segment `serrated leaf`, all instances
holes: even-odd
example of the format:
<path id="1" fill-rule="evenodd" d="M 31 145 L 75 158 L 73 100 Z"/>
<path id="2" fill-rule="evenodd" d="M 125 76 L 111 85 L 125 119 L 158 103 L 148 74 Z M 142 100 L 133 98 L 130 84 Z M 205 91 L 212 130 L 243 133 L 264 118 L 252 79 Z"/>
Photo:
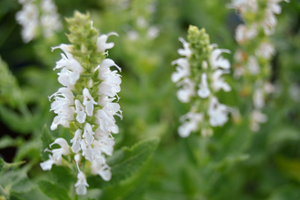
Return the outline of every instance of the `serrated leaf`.
<path id="1" fill-rule="evenodd" d="M 44 125 L 41 136 L 42 144 L 42 146 L 40 154 L 42 160 L 47 160 L 48 158 L 48 154 L 44 152 L 45 149 L 49 147 L 50 144 L 54 141 L 48 130 L 46 125 Z"/>
<path id="2" fill-rule="evenodd" d="M 39 187 L 45 195 L 53 199 L 60 200 L 71 200 L 70 196 L 69 195 L 67 190 L 55 184 L 45 180 L 42 180 L 38 182 L 38 185 Z"/>
<path id="3" fill-rule="evenodd" d="M 55 179 L 55 182 L 59 184 L 61 186 L 67 189 L 69 189 L 72 184 L 73 186 L 72 185 L 73 188 L 74 184 L 77 180 L 76 175 L 68 168 L 62 166 L 58 166 L 54 165 L 51 170 L 53 175 Z"/>
<path id="4" fill-rule="evenodd" d="M 159 140 L 157 139 L 152 139 L 143 141 L 136 144 L 130 148 L 126 147 L 120 150 L 115 152 L 113 156 L 107 159 L 107 164 L 111 167 L 112 177 L 110 181 L 106 182 L 102 180 L 100 176 L 93 176 L 88 178 L 88 182 L 91 188 L 100 188 L 102 189 L 106 187 L 116 185 L 121 182 L 132 177 L 141 170 L 144 166 L 151 158 L 158 144 Z"/>

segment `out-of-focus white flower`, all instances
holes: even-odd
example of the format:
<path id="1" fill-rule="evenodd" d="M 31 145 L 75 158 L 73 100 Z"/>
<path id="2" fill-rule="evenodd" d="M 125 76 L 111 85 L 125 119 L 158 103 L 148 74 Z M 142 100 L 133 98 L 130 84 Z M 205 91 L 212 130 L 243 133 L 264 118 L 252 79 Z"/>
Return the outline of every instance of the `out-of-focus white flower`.
<path id="1" fill-rule="evenodd" d="M 25 43 L 26 43 L 32 40 L 36 35 L 36 30 L 38 26 L 38 18 L 39 12 L 38 8 L 35 4 L 30 2 L 25 2 L 21 11 L 17 12 L 16 17 L 17 22 L 22 26 L 22 38 Z"/>
<path id="2" fill-rule="evenodd" d="M 248 61 L 248 62 L 247 66 L 250 74 L 255 75 L 259 73 L 260 72 L 260 68 L 256 58 L 253 56 L 249 56 Z"/>
<path id="3" fill-rule="evenodd" d="M 256 89 L 253 96 L 253 102 L 256 109 L 261 109 L 263 108 L 265 104 L 263 95 L 263 91 L 260 89 Z"/>
<path id="4" fill-rule="evenodd" d="M 267 120 L 267 116 L 264 114 L 260 112 L 262 111 L 258 110 L 253 110 L 250 117 L 250 127 L 253 132 L 257 132 L 259 130 L 260 126 L 259 124 L 261 123 L 265 123 Z"/>
<path id="5" fill-rule="evenodd" d="M 184 40 L 184 39 L 180 37 L 179 40 L 182 42 L 184 49 L 178 49 L 178 53 L 182 56 L 184 56 L 189 57 L 190 56 L 192 52 L 189 48 L 189 43 Z"/>
<path id="6" fill-rule="evenodd" d="M 72 138 L 70 142 L 73 144 L 71 148 L 72 152 L 77 153 L 81 150 L 80 146 L 81 138 L 81 131 L 82 133 L 81 129 L 77 129 L 75 133 L 73 138 Z"/>
<path id="7" fill-rule="evenodd" d="M 220 68 L 224 69 L 228 69 L 230 68 L 230 64 L 228 60 L 223 58 L 221 55 L 221 54 L 225 52 L 226 53 L 230 53 L 230 51 L 225 49 L 217 49 L 219 48 L 214 49 L 211 53 L 209 59 L 212 70 L 213 68 L 214 70 L 220 67 Z"/>
<path id="8" fill-rule="evenodd" d="M 252 25 L 250 28 L 243 24 L 240 24 L 236 29 L 235 37 L 236 41 L 240 44 L 242 44 L 256 37 L 258 32 L 257 30 L 257 26 L 256 25 Z"/>
<path id="9" fill-rule="evenodd" d="M 217 126 L 221 126 L 225 124 L 228 120 L 228 115 L 227 117 L 228 111 L 228 110 L 226 106 L 222 104 L 219 103 L 216 97 L 212 97 L 210 100 L 209 107 L 207 112 L 210 117 L 209 121 L 210 125 L 214 127 Z"/>
<path id="10" fill-rule="evenodd" d="M 149 28 L 147 32 L 147 37 L 150 39 L 154 39 L 158 36 L 160 31 L 158 27 L 154 26 L 153 26 L 149 27 Z"/>
<path id="11" fill-rule="evenodd" d="M 224 80 L 221 76 L 225 73 L 227 72 L 224 70 L 217 69 L 219 70 L 215 70 L 212 75 L 212 87 L 214 90 L 215 91 L 220 91 L 218 90 L 222 89 L 226 92 L 228 92 L 232 89 L 231 88 Z"/>
<path id="12" fill-rule="evenodd" d="M 184 78 L 181 82 L 178 82 L 177 86 L 182 86 L 177 92 L 177 96 L 180 101 L 184 103 L 188 103 L 189 102 L 191 97 L 194 96 L 195 96 L 195 83 L 188 78 Z"/>
<path id="13" fill-rule="evenodd" d="M 259 47 L 256 51 L 256 55 L 259 56 L 261 56 L 266 59 L 270 59 L 272 55 L 273 57 L 275 54 L 275 50 L 273 45 L 269 42 L 264 42 L 262 43 L 261 43 Z"/>
<path id="14" fill-rule="evenodd" d="M 203 119 L 203 115 L 202 113 L 188 112 L 187 114 L 183 115 L 180 119 L 180 120 L 182 123 L 182 125 L 178 127 L 178 132 L 181 137 L 187 137 L 189 136 L 191 132 L 196 131 L 199 129 L 199 124 Z"/>
<path id="15" fill-rule="evenodd" d="M 171 79 L 173 82 L 177 82 L 181 79 L 190 75 L 190 67 L 187 59 L 185 58 L 180 58 L 176 60 L 174 60 L 171 64 L 173 65 L 177 64 L 176 70 L 178 71 L 172 73 Z"/>

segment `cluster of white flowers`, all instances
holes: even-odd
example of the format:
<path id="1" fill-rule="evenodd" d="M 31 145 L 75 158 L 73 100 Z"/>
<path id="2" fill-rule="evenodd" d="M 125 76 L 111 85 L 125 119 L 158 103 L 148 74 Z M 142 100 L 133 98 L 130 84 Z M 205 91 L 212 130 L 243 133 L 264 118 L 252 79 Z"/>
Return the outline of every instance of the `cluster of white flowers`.
<path id="1" fill-rule="evenodd" d="M 222 89 L 226 92 L 230 91 L 231 87 L 226 83 L 222 77 L 222 74 L 229 73 L 230 65 L 229 61 L 221 56 L 222 52 L 230 53 L 229 50 L 219 49 L 214 45 L 209 45 L 210 52 L 208 60 L 204 60 L 201 64 L 201 70 L 200 74 L 192 74 L 196 71 L 191 69 L 191 64 L 188 62 L 193 53 L 189 46 L 190 44 L 182 38 L 178 39 L 183 43 L 183 49 L 179 49 L 178 53 L 185 58 L 180 58 L 172 62 L 172 65 L 177 65 L 176 70 L 171 77 L 172 81 L 176 83 L 179 88 L 177 92 L 177 96 L 180 101 L 184 103 L 191 103 L 192 107 L 190 112 L 180 118 L 182 124 L 178 129 L 179 135 L 182 137 L 187 137 L 192 132 L 199 130 L 200 123 L 204 121 L 207 113 L 209 123 L 211 127 L 222 126 L 229 120 L 227 115 L 230 108 L 220 103 L 214 93 Z M 201 132 L 203 136 L 208 136 L 212 134 L 212 130 L 209 128 L 202 128 Z M 202 103 L 200 99 L 209 101 L 207 107 L 200 109 Z M 200 79 L 194 78 L 196 77 L 201 77 Z"/>
<path id="2" fill-rule="evenodd" d="M 273 91 L 273 87 L 266 79 L 266 74 L 269 70 L 269 64 L 267 64 L 275 53 L 274 47 L 267 37 L 274 33 L 275 27 L 277 24 L 277 20 L 275 14 L 281 14 L 281 8 L 279 4 L 282 0 L 232 0 L 231 7 L 236 8 L 238 11 L 245 24 L 240 24 L 237 28 L 235 38 L 238 44 L 247 47 L 240 50 L 236 51 L 234 56 L 235 62 L 235 69 L 234 76 L 239 79 L 242 75 L 246 79 L 252 80 L 252 84 L 251 88 L 254 88 L 249 92 L 253 94 L 253 102 L 254 108 L 250 116 L 250 127 L 252 131 L 257 132 L 259 129 L 259 123 L 263 123 L 267 121 L 267 116 L 261 112 L 264 106 L 264 96 Z M 252 51 L 246 51 L 246 49 L 255 49 Z M 257 42 L 252 43 L 253 39 Z M 262 32 L 263 34 L 257 35 Z"/>
<path id="3" fill-rule="evenodd" d="M 270 35 L 274 33 L 274 29 L 277 24 L 277 20 L 275 14 L 280 14 L 281 12 L 281 8 L 279 4 L 282 1 L 287 1 L 288 3 L 288 0 L 269 0 L 265 1 L 265 0 L 260 2 L 260 0 L 232 0 L 232 3 L 230 7 L 237 8 L 242 18 L 247 20 L 247 15 L 250 14 L 251 18 L 255 18 L 253 16 L 260 12 L 263 12 L 263 19 L 258 20 L 260 21 L 255 21 L 247 26 L 245 24 L 241 24 L 237 27 L 236 32 L 236 40 L 241 44 L 252 39 L 257 36 L 259 27 L 262 27 L 266 35 Z M 258 6 L 264 4 L 262 3 L 266 3 L 264 10 L 263 10 Z"/>
<path id="4" fill-rule="evenodd" d="M 71 148 L 65 138 L 57 138 L 50 146 L 57 144 L 61 146 L 59 149 L 45 150 L 51 152 L 50 159 L 40 164 L 43 170 L 50 170 L 53 164 L 60 165 L 63 160 L 62 155 L 69 155 L 73 156 L 78 168 L 78 181 L 75 185 L 77 194 L 82 195 L 86 194 L 86 188 L 88 185 L 84 173 L 79 169 L 79 164 L 81 160 L 80 153 L 85 160 L 91 162 L 91 173 L 100 175 L 106 181 L 110 180 L 111 176 L 110 168 L 106 163 L 106 159 L 104 154 L 111 156 L 113 152 L 114 139 L 111 133 L 119 133 L 118 127 L 115 123 L 114 115 L 122 117 L 122 115 L 119 104 L 113 101 L 118 98 L 117 94 L 120 90 L 121 77 L 116 70 L 111 71 L 110 67 L 115 67 L 120 70 L 113 60 L 107 58 L 103 60 L 97 68 L 93 69 L 93 73 L 97 73 L 100 84 L 96 87 L 91 79 L 90 79 L 86 86 L 78 85 L 83 88 L 81 93 L 74 93 L 75 86 L 84 70 L 81 64 L 71 55 L 72 49 L 71 45 L 62 44 L 52 49 L 59 48 L 63 50 L 62 59 L 57 62 L 55 69 L 60 69 L 58 80 L 63 86 L 55 93 L 48 100 L 54 99 L 51 105 L 51 109 L 57 115 L 54 119 L 50 129 L 55 130 L 59 124 L 65 127 L 76 126 L 76 130 L 73 137 L 70 142 Z M 113 47 L 115 43 L 107 43 L 107 39 L 109 35 L 118 35 L 114 32 L 109 34 L 98 37 L 97 44 L 97 48 L 98 52 L 102 52 Z"/>
<path id="5" fill-rule="evenodd" d="M 22 34 L 23 41 L 27 43 L 37 36 L 38 32 L 38 28 L 41 26 L 43 32 L 44 38 L 51 37 L 54 33 L 54 31 L 59 31 L 62 27 L 57 10 L 56 6 L 52 0 L 40 0 L 42 1 L 34 0 L 19 0 L 19 3 L 23 6 L 21 11 L 17 12 L 16 17 L 17 22 L 22 26 L 22 30 L 21 34 Z"/>
<path id="6" fill-rule="evenodd" d="M 142 30 L 146 30 L 146 34 L 145 35 L 147 39 L 152 40 L 159 36 L 159 32 L 160 32 L 159 28 L 157 26 L 153 25 L 150 26 L 149 24 L 143 16 L 139 16 L 136 21 L 137 28 Z M 131 30 L 126 30 L 128 38 L 129 39 L 132 41 L 136 41 L 140 39 L 141 39 L 141 33 L 139 33 L 140 31 L 139 32 L 131 28 L 129 29 Z"/>

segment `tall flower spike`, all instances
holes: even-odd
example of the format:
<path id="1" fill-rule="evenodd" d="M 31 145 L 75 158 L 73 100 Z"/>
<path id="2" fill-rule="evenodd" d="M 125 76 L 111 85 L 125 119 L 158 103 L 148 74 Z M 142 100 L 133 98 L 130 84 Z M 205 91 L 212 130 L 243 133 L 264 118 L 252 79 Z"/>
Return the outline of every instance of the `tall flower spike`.
<path id="1" fill-rule="evenodd" d="M 230 86 L 225 81 L 222 75 L 229 72 L 230 64 L 228 60 L 221 56 L 222 53 L 230 53 L 229 50 L 217 48 L 217 45 L 209 43 L 209 38 L 204 29 L 200 30 L 194 26 L 190 26 L 188 32 L 188 42 L 181 38 L 178 39 L 183 43 L 183 49 L 179 49 L 177 52 L 185 58 L 180 58 L 172 62 L 172 65 L 177 65 L 176 69 L 177 71 L 172 74 L 171 78 L 173 82 L 177 82 L 177 86 L 180 87 L 177 93 L 178 98 L 182 103 L 191 103 L 191 111 L 180 118 L 182 125 L 178 127 L 178 132 L 181 137 L 186 137 L 192 132 L 200 131 L 203 136 L 212 136 L 212 129 L 209 127 L 220 126 L 226 123 L 228 119 L 227 115 L 230 110 L 224 105 L 219 103 L 219 102 L 215 95 L 221 89 L 227 92 L 231 90 Z M 201 131 L 199 127 L 203 127 Z M 206 107 L 202 105 L 208 105 Z"/>
<path id="2" fill-rule="evenodd" d="M 236 8 L 244 23 L 239 25 L 236 29 L 236 41 L 241 46 L 235 53 L 234 59 L 236 68 L 234 73 L 236 78 L 241 78 L 240 88 L 242 96 L 253 98 L 253 104 L 248 110 L 253 110 L 248 114 L 250 122 L 250 128 L 253 132 L 257 132 L 259 129 L 259 123 L 264 123 L 268 118 L 261 112 L 265 105 L 264 98 L 270 92 L 263 86 L 270 84 L 268 81 L 271 75 L 271 71 L 270 62 L 272 57 L 275 53 L 274 47 L 270 41 L 269 36 L 274 33 L 275 28 L 277 21 L 275 14 L 281 14 L 281 8 L 279 4 L 282 0 L 232 0 L 232 7 Z"/>
<path id="3" fill-rule="evenodd" d="M 68 36 L 71 44 L 62 44 L 51 49 L 60 49 L 63 51 L 61 60 L 57 61 L 54 69 L 60 69 L 58 81 L 63 85 L 58 91 L 48 98 L 53 101 L 51 105 L 51 109 L 56 115 L 51 126 L 52 131 L 60 124 L 68 129 L 72 137 L 70 141 L 71 147 L 65 139 L 61 138 L 56 139 L 50 146 L 54 144 L 58 144 L 62 147 L 60 149 L 44 150 L 51 153 L 48 160 L 40 164 L 43 170 L 50 170 L 53 164 L 58 165 L 69 165 L 75 163 L 67 163 L 74 157 L 76 166 L 78 167 L 77 181 L 74 185 L 78 195 L 84 195 L 88 192 L 87 187 L 89 186 L 86 179 L 85 173 L 98 175 L 106 181 L 110 180 L 112 175 L 109 167 L 106 163 L 106 155 L 110 157 L 113 153 L 114 139 L 111 133 L 118 133 L 119 129 L 114 118 L 115 115 L 122 117 L 122 113 L 119 104 L 115 101 L 120 98 L 116 94 L 120 91 L 121 77 L 118 73 L 121 69 L 113 60 L 106 58 L 107 54 L 105 51 L 113 47 L 114 43 L 107 43 L 108 36 L 117 34 L 113 32 L 106 35 L 102 35 L 98 36 L 98 31 L 93 28 L 89 15 L 85 15 L 75 12 L 74 18 L 67 19 L 71 32 Z M 119 70 L 110 70 L 111 66 Z M 84 41 L 80 38 L 86 38 Z"/>

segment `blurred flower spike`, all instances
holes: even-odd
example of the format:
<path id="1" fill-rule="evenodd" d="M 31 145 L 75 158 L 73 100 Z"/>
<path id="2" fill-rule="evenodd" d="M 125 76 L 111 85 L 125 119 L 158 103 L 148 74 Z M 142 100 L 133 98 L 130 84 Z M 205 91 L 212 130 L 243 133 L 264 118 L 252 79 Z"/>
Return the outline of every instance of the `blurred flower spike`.
<path id="1" fill-rule="evenodd" d="M 113 48 L 114 42 L 107 43 L 108 36 L 118 34 L 113 32 L 111 33 L 100 35 L 97 30 L 93 28 L 89 14 L 85 15 L 75 11 L 74 18 L 67 19 L 69 26 L 70 34 L 67 34 L 71 45 L 63 44 L 52 48 L 52 50 L 61 49 L 64 53 L 61 54 L 62 58 L 56 64 L 55 69 L 60 69 L 58 81 L 64 86 L 48 98 L 52 101 L 51 110 L 56 114 L 51 126 L 51 130 L 56 130 L 59 124 L 68 129 L 73 138 L 68 142 L 63 138 L 57 138 L 50 146 L 57 143 L 62 148 L 50 150 L 44 150 L 51 152 L 50 159 L 40 164 L 43 170 L 50 170 L 53 164 L 62 165 L 68 161 L 61 156 L 63 155 L 74 159 L 78 170 L 77 181 L 75 185 L 77 194 L 82 195 L 86 195 L 88 186 L 84 172 L 100 175 L 105 181 L 111 180 L 111 173 L 110 168 L 106 163 L 106 159 L 105 155 L 111 156 L 113 153 L 114 140 L 112 133 L 117 134 L 119 130 L 114 118 L 115 115 L 122 117 L 122 113 L 119 105 L 116 101 L 120 98 L 116 95 L 120 90 L 121 79 L 118 73 L 121 69 L 117 66 L 113 60 L 106 58 L 107 54 L 107 49 Z M 110 70 L 113 66 L 117 70 Z"/>
<path id="2" fill-rule="evenodd" d="M 210 44 L 209 37 L 204 28 L 200 30 L 194 26 L 190 26 L 188 32 L 188 42 L 181 38 L 178 39 L 183 43 L 183 48 L 178 50 L 178 53 L 184 58 L 179 58 L 171 63 L 176 66 L 176 70 L 171 77 L 172 81 L 176 83 L 179 88 L 177 92 L 177 96 L 180 101 L 184 103 L 190 103 L 192 110 L 180 118 L 182 125 L 178 128 L 178 132 L 181 137 L 186 137 L 192 132 L 200 131 L 203 136 L 211 136 L 213 132 L 211 127 L 222 126 L 228 121 L 228 113 L 230 109 L 224 104 L 219 103 L 216 93 L 221 90 L 228 92 L 232 89 L 222 76 L 229 73 L 230 65 L 229 61 L 222 56 L 222 53 L 230 53 L 230 51 L 225 49 L 220 49 L 214 44 Z"/>

